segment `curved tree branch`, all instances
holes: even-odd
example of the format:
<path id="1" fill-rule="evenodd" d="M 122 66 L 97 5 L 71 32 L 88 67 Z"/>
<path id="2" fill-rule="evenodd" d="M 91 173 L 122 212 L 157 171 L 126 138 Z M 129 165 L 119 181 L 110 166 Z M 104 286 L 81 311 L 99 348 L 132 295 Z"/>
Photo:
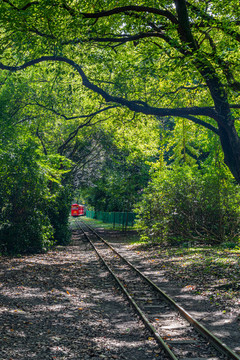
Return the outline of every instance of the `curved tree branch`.
<path id="1" fill-rule="evenodd" d="M 94 115 L 87 121 L 83 124 L 80 124 L 75 130 L 70 133 L 68 137 L 62 145 L 58 147 L 58 152 L 59 154 L 63 154 L 63 152 L 66 148 L 69 143 L 76 137 L 80 129 L 81 129 L 86 126 L 88 127 L 93 126 L 106 120 L 108 119 L 104 119 L 98 120 L 93 123 L 92 124 L 92 119 L 93 119 L 95 115 Z"/>
<path id="2" fill-rule="evenodd" d="M 47 150 L 43 140 L 39 132 L 39 124 L 36 131 L 36 135 L 39 139 L 43 148 L 44 154 L 47 155 Z"/>
<path id="3" fill-rule="evenodd" d="M 204 121 L 193 116 L 185 116 L 186 119 L 190 120 L 195 123 L 205 127 L 206 128 L 210 130 L 216 134 L 219 135 L 219 132 L 217 128 L 208 123 L 207 123 Z"/>
<path id="4" fill-rule="evenodd" d="M 81 67 L 81 66 L 76 63 L 72 60 L 65 57 L 59 56 L 42 56 L 42 57 L 29 61 L 19 66 L 11 66 L 5 65 L 0 62 L 0 69 L 4 70 L 8 70 L 12 72 L 20 71 L 32 66 L 38 64 L 42 62 L 53 61 L 57 61 L 62 62 L 68 64 L 74 68 L 79 74 L 81 76 L 83 85 L 87 88 L 98 94 L 103 97 L 106 102 L 111 102 L 119 104 L 126 107 L 132 111 L 148 115 L 161 116 L 170 116 L 183 117 L 191 115 L 196 116 L 207 116 L 217 121 L 218 121 L 217 113 L 215 111 L 213 107 L 201 107 L 171 108 L 161 108 L 149 106 L 147 103 L 140 101 L 134 101 L 128 100 L 122 97 L 114 96 L 108 93 L 103 89 L 92 83 L 88 78 Z M 205 128 L 209 128 L 207 122 Z M 204 127 L 204 122 L 202 124 Z"/>
<path id="5" fill-rule="evenodd" d="M 240 104 L 230 104 L 229 107 L 233 109 L 240 109 Z"/>
<path id="6" fill-rule="evenodd" d="M 18 11 L 23 11 L 27 9 L 33 5 L 38 4 L 40 3 L 37 1 L 30 2 L 26 4 L 26 5 L 21 8 L 19 8 L 17 7 L 8 0 L 1 0 L 4 2 L 8 4 L 13 8 Z"/>
<path id="7" fill-rule="evenodd" d="M 40 107 L 55 114 L 56 115 L 61 117 L 65 119 L 66 120 L 71 120 L 85 118 L 90 118 L 95 116 L 99 114 L 108 110 L 113 109 L 118 107 L 117 105 L 111 106 L 106 107 L 96 111 L 90 114 L 85 115 L 71 116 L 69 117 L 64 114 L 61 113 L 38 102 L 34 103 L 29 103 L 25 105 L 35 105 Z"/>
<path id="8" fill-rule="evenodd" d="M 146 6 L 138 6 L 130 5 L 132 6 L 114 7 L 116 8 L 110 10 L 93 13 L 81 13 L 85 18 L 100 19 L 98 18 L 110 16 L 116 14 L 130 12 L 141 12 L 154 14 L 158 15 L 163 16 L 168 19 L 174 24 L 178 24 L 178 22 L 175 16 L 169 11 Z"/>

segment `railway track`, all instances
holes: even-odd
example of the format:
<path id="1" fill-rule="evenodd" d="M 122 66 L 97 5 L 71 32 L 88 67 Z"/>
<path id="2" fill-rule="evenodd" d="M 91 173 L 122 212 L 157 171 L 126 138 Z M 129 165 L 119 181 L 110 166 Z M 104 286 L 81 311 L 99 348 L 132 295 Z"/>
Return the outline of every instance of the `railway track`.
<path id="1" fill-rule="evenodd" d="M 216 360 L 231 359 L 240 360 L 240 357 L 224 344 L 197 321 L 156 285 L 128 261 L 124 258 L 105 240 L 92 228 L 82 221 L 77 222 L 79 228 L 84 234 L 86 239 L 94 249 L 101 260 L 112 275 L 138 315 L 152 334 L 152 336 L 164 350 L 169 359 L 178 360 Z"/>

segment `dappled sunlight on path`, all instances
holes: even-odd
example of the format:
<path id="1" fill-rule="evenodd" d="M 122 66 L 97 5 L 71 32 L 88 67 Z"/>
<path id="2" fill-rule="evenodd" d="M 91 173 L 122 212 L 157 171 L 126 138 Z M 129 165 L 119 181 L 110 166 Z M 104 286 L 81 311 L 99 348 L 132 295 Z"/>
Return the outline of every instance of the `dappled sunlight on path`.
<path id="1" fill-rule="evenodd" d="M 60 248 L 45 254 L 15 258 L 1 258 L 0 313 L 0 334 L 1 360 L 13 360 L 34 359 L 38 360 L 67 359 L 140 359 L 160 359 L 158 350 L 155 341 L 149 341 L 141 324 L 133 317 L 130 308 L 125 309 L 125 301 L 116 290 L 114 284 L 108 274 L 102 269 L 96 256 L 91 250 L 86 250 L 85 246 L 70 246 L 66 249 Z"/>

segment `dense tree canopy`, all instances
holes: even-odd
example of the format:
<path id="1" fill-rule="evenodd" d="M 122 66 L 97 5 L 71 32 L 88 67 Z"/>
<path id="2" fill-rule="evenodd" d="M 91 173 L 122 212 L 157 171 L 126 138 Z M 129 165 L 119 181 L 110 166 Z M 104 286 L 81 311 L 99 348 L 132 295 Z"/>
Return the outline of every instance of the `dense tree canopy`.
<path id="1" fill-rule="evenodd" d="M 34 104 L 39 108 L 43 107 L 39 93 L 49 94 L 48 102 L 43 105 L 49 112 L 61 114 L 64 121 L 74 117 L 92 121 L 92 116 L 98 115 L 97 121 L 103 121 L 107 116 L 130 117 L 130 112 L 161 117 L 178 117 L 187 119 L 210 130 L 219 137 L 224 154 L 225 162 L 238 182 L 240 182 L 240 141 L 236 122 L 239 116 L 239 43 L 240 39 L 239 20 L 240 13 L 238 0 L 232 0 L 225 4 L 220 1 L 177 0 L 173 1 L 144 1 L 139 5 L 134 5 L 129 1 L 86 1 L 42 0 L 36 1 L 2 0 L 0 7 L 1 39 L 1 61 L 0 66 L 7 78 L 9 72 L 15 72 L 18 79 L 24 71 L 36 84 Z M 56 92 L 50 93 L 56 82 L 61 85 Z M 26 107 L 32 104 L 33 92 L 31 94 Z"/>
<path id="2" fill-rule="evenodd" d="M 190 236 L 213 234 L 222 241 L 226 236 L 238 236 L 238 196 L 230 200 L 238 189 L 232 181 L 233 177 L 240 184 L 239 91 L 240 87 L 239 70 L 240 13 L 238 0 L 231 0 L 223 6 L 221 1 L 178 0 L 146 1 L 136 4 L 129 1 L 30 0 L 1 0 L 0 5 L 0 162 L 0 178 L 3 185 L 0 191 L 0 249 L 11 251 L 14 234 L 21 240 L 14 251 L 33 251 L 49 247 L 53 242 L 67 243 L 69 236 L 67 223 L 72 192 L 72 184 L 85 194 L 92 206 L 111 211 L 129 209 L 143 195 L 138 214 L 143 210 L 143 229 L 146 225 L 149 232 L 180 235 L 174 228 L 176 215 L 185 231 L 187 222 L 194 222 L 189 229 Z M 38 241 L 33 245 L 32 217 L 39 230 Z M 26 224 L 28 237 L 21 237 L 20 220 Z M 189 199 L 198 204 L 195 221 Z M 15 206 L 25 216 L 13 217 Z M 184 196 L 189 183 L 192 192 Z M 232 218 L 233 227 L 226 226 Z M 217 230 L 211 224 L 220 224 Z M 35 194 L 31 203 L 31 191 Z M 178 206 L 174 203 L 181 197 Z M 197 225 L 200 221 L 206 228 Z M 19 189 L 23 189 L 20 197 Z"/>
<path id="3" fill-rule="evenodd" d="M 149 178 L 149 165 L 147 165 L 145 159 L 138 155 L 134 154 L 134 149 L 127 150 L 126 144 L 121 144 L 125 147 L 119 149 L 119 143 L 114 144 L 116 141 L 116 133 L 114 137 L 109 134 L 102 134 L 97 144 L 98 156 L 88 164 L 88 168 L 83 171 L 78 171 L 76 175 L 79 181 L 77 194 L 87 202 L 89 208 L 99 211 L 115 212 L 124 211 L 132 211 L 133 206 L 139 199 L 143 188 L 147 185 Z M 149 160 L 152 158 L 148 155 Z"/>

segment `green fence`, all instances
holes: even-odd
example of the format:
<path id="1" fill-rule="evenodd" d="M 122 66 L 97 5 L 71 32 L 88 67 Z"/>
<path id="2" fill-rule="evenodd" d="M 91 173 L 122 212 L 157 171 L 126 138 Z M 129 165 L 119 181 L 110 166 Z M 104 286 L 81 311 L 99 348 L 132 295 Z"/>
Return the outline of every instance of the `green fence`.
<path id="1" fill-rule="evenodd" d="M 129 226 L 133 226 L 136 215 L 134 213 L 130 212 L 105 212 L 91 211 L 87 210 L 86 213 L 87 217 L 103 221 L 105 223 L 112 223 L 115 228 L 115 225 L 120 225 L 124 228 L 128 227 Z"/>

